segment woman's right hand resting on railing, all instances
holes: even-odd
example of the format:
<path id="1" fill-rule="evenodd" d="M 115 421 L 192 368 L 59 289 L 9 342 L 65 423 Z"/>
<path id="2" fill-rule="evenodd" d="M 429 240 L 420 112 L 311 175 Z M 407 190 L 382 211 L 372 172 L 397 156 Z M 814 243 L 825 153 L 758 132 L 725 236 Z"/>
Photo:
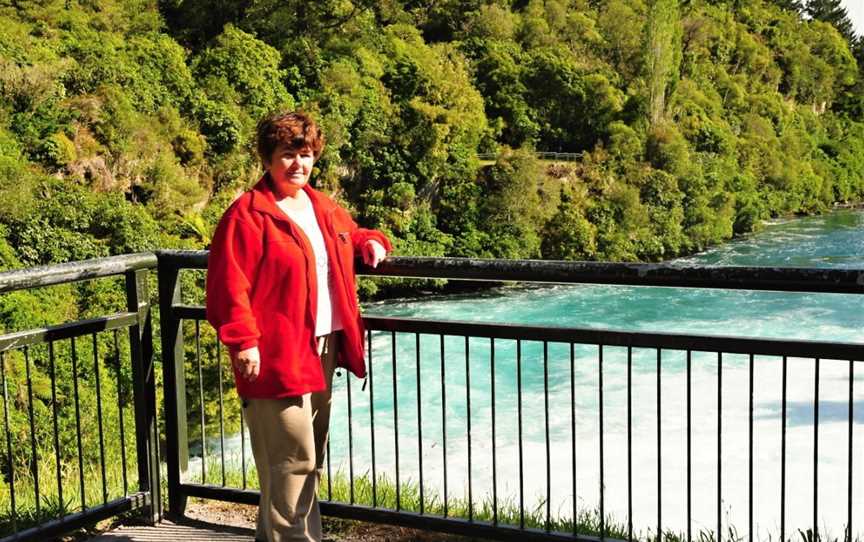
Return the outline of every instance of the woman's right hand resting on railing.
<path id="1" fill-rule="evenodd" d="M 260 355 L 258 347 L 256 346 L 247 349 L 235 352 L 231 352 L 231 360 L 234 367 L 242 377 L 250 382 L 255 381 L 259 375 L 260 367 Z"/>

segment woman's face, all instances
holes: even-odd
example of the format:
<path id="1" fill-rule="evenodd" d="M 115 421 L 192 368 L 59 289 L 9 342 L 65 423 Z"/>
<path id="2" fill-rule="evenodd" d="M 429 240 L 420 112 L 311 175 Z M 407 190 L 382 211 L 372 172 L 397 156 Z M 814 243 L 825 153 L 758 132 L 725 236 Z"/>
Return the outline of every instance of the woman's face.
<path id="1" fill-rule="evenodd" d="M 315 160 L 313 151 L 310 147 L 294 148 L 280 143 L 274 151 L 270 161 L 266 166 L 275 186 L 277 193 L 282 197 L 295 195 L 297 191 L 308 183 Z"/>

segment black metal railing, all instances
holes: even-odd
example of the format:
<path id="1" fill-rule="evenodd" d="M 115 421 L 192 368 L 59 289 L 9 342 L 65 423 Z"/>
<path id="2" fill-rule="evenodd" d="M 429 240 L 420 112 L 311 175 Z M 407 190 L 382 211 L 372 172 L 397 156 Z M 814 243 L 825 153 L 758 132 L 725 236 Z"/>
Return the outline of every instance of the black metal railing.
<path id="1" fill-rule="evenodd" d="M 532 154 L 540 160 L 563 161 L 578 161 L 583 159 L 584 154 L 580 152 L 566 152 L 544 151 L 536 151 Z M 480 160 L 496 160 L 500 156 L 496 153 L 478 153 L 476 157 Z"/>
<path id="2" fill-rule="evenodd" d="M 155 387 L 147 278 L 149 269 L 155 269 L 157 261 L 154 254 L 137 254 L 0 273 L 0 293 L 6 295 L 17 290 L 33 290 L 94 279 L 107 280 L 115 276 L 125 280 L 125 310 L 112 314 L 0 335 L 0 379 L 2 383 L 4 444 L 0 453 L 0 467 L 3 473 L 0 495 L 0 525 L 2 540 L 43 540 L 127 511 L 138 511 L 151 523 L 160 520 L 159 482 Z M 34 299 L 21 298 L 16 303 L 26 304 Z M 129 338 L 120 339 L 124 330 Z"/>
<path id="3" fill-rule="evenodd" d="M 377 317 L 366 317 L 369 364 L 368 388 L 337 375 L 322 501 L 324 514 L 491 538 L 516 540 L 677 539 L 840 538 L 857 541 L 862 483 L 855 457 L 860 457 L 860 385 L 857 389 L 864 344 L 854 343 Z M 3 397 L 0 512 L 3 540 L 39 540 L 133 509 L 153 523 L 161 518 L 157 401 L 147 281 L 158 255 L 146 253 L 0 274 L 0 293 L 123 277 L 126 307 L 114 314 L 0 335 L 0 381 Z M 158 269 L 168 504 L 171 512 L 182 513 L 188 496 L 252 503 L 258 500 L 254 470 L 230 368 L 200 305 L 206 252 L 160 251 Z M 662 265 L 473 260 L 437 258 L 391 258 L 376 270 L 362 269 L 363 274 L 469 280 L 662 286 L 853 294 L 864 294 L 864 272 L 850 270 L 684 267 Z M 776 413 L 758 406 L 756 396 L 776 399 Z M 199 277 L 184 277 L 185 270 L 199 270 Z"/>
<path id="4" fill-rule="evenodd" d="M 509 540 L 694 539 L 789 537 L 856 539 L 856 484 L 862 483 L 855 466 L 856 368 L 864 358 L 864 344 L 852 343 L 431 320 L 367 317 L 369 364 L 368 390 L 360 389 L 346 377 L 336 379 L 322 512 L 334 516 Z M 257 503 L 240 406 L 211 328 L 201 325 L 203 306 L 185 303 L 179 286 L 182 269 L 206 269 L 206 252 L 159 252 L 169 510 L 182 514 L 187 496 Z M 864 271 L 815 269 L 678 267 L 666 265 L 471 260 L 436 258 L 391 258 L 376 270 L 363 269 L 363 274 L 469 280 L 662 286 L 853 294 L 864 294 Z M 789 370 L 812 370 L 813 394 L 806 402 L 812 411 L 812 444 L 806 452 L 788 442 L 792 435 L 787 425 Z M 820 447 L 820 377 L 828 366 L 849 395 L 844 407 L 845 442 Z M 812 464 L 812 489 L 804 489 L 796 471 L 795 495 L 806 495 L 808 513 L 789 518 L 789 465 Z M 754 396 L 780 379 L 777 434 L 755 404 Z M 826 526 L 819 499 L 827 486 L 845 512 L 836 524 Z M 756 509 L 766 502 L 780 520 L 761 535 Z M 755 447 L 769 432 L 780 441 L 776 455 L 765 459 Z M 731 494 L 740 494 L 747 510 L 741 523 L 730 519 Z M 636 494 L 647 471 L 653 472 L 649 499 Z M 646 500 L 653 501 L 654 521 L 637 520 Z M 198 467 L 190 468 L 190 430 L 198 447 Z M 729 388 L 745 390 L 746 406 L 729 400 Z M 668 502 L 680 503 L 681 522 L 668 519 Z M 239 451 L 227 450 L 226 435 L 238 431 Z M 777 470 L 780 481 L 760 483 L 757 475 Z M 730 427 L 747 435 L 743 441 L 729 441 Z M 830 474 L 819 460 L 828 452 L 833 453 Z M 208 445 L 210 432 L 219 428 L 219 446 Z M 732 461 L 743 445 L 743 466 Z M 680 488 L 664 482 L 680 475 Z M 668 464 L 677 452 L 681 466 Z M 729 470 L 740 476 L 730 483 Z"/>

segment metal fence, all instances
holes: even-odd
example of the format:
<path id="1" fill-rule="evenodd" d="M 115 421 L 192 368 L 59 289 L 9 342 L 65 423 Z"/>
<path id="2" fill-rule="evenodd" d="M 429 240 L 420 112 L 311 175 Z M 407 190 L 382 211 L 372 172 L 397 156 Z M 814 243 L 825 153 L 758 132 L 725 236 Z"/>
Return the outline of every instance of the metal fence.
<path id="1" fill-rule="evenodd" d="M 336 377 L 326 472 L 322 484 L 322 511 L 328 515 L 485 537 L 514 540 L 679 539 L 859 539 L 864 489 L 860 472 L 860 369 L 864 344 L 849 343 L 396 318 L 366 317 L 369 364 L 368 388 L 345 376 Z M 148 280 L 158 255 L 146 253 L 0 274 L 0 294 L 99 279 L 124 281 L 126 309 L 110 315 L 0 335 L 0 383 L 3 395 L 0 512 L 3 540 L 39 540 L 131 510 L 154 522 L 161 518 L 159 433 Z M 159 252 L 158 271 L 168 502 L 170 512 L 183 513 L 187 496 L 257 503 L 255 475 L 229 365 L 199 304 L 202 276 L 184 280 L 181 271 L 206 268 L 206 252 Z M 727 268 L 430 258 L 392 258 L 368 275 L 469 280 L 657 286 L 854 294 L 864 293 L 864 272 L 846 270 Z M 779 410 L 768 423 L 756 405 L 754 395 L 776 393 Z M 790 389 L 805 372 L 812 391 L 803 401 L 790 401 Z M 773 527 L 760 532 L 759 520 L 766 507 L 776 511 Z M 778 445 L 765 456 L 755 445 L 769 438 Z M 747 512 L 733 516 L 730 503 L 737 494 Z M 669 503 L 680 503 L 681 522 L 669 518 Z M 827 379 L 843 398 L 824 398 Z M 790 429 L 791 410 L 806 412 Z M 745 405 L 729 397 L 730 388 L 743 394 Z M 829 416 L 834 422 L 829 432 L 819 421 Z M 183 293 L 180 283 L 197 286 Z"/>
<path id="2" fill-rule="evenodd" d="M 856 373 L 864 356 L 864 344 L 853 343 L 533 326 L 420 319 L 366 317 L 369 364 L 368 391 L 346 376 L 336 380 L 326 474 L 322 487 L 323 514 L 489 538 L 514 540 L 679 539 L 837 538 L 858 539 L 860 478 L 855 461 Z M 206 268 L 206 252 L 160 252 L 159 259 L 169 507 L 182 514 L 187 496 L 256 504 L 257 500 L 243 422 L 225 357 L 203 320 L 204 307 L 183 303 L 180 270 Z M 647 264 L 608 264 L 393 257 L 368 275 L 469 280 L 601 284 L 856 294 L 864 293 L 864 272 L 816 269 L 679 267 Z M 792 363 L 813 375 L 811 446 L 806 452 L 788 445 L 788 374 Z M 843 405 L 844 442 L 820 439 L 820 376 L 829 366 L 847 392 Z M 754 442 L 765 434 L 753 395 L 767 381 L 779 380 L 778 452 L 766 460 L 754 452 Z M 668 462 L 677 452 L 666 435 L 662 412 L 674 404 L 679 415 L 670 422 L 681 427 L 681 485 L 670 490 L 664 480 L 676 475 Z M 652 470 L 653 521 L 641 522 L 636 495 L 646 470 Z M 758 531 L 756 507 L 766 502 L 778 512 L 779 522 L 764 536 Z M 747 508 L 742 524 L 729 520 L 730 494 L 741 494 Z M 684 522 L 674 526 L 662 513 L 668 501 L 680 501 Z M 831 512 L 841 520 L 826 526 L 819 496 L 831 492 Z M 792 494 L 806 496 L 808 513 L 787 510 Z M 744 442 L 726 442 L 733 423 L 747 428 Z M 746 390 L 747 405 L 729 403 L 729 387 Z M 804 485 L 795 466 L 812 464 L 812 484 Z M 779 483 L 757 483 L 762 470 L 778 471 Z M 667 392 L 669 379 L 677 378 L 684 396 Z M 703 518 L 706 501 L 714 508 L 712 522 Z M 743 454 L 745 465 L 733 465 L 732 453 Z M 831 472 L 819 461 L 831 452 Z M 190 463 L 190 431 L 197 449 Z M 647 385 L 636 388 L 634 370 Z M 774 371 L 769 378 L 756 377 L 767 368 Z M 608 401 L 612 395 L 621 399 L 617 409 Z M 730 482 L 728 470 L 735 470 L 741 477 Z M 576 429 L 588 420 L 588 432 Z"/>
<path id="3" fill-rule="evenodd" d="M 160 513 L 156 404 L 147 277 L 148 269 L 155 269 L 156 259 L 154 254 L 139 254 L 0 273 L 0 293 L 7 295 L 15 290 L 36 289 L 96 279 L 107 280 L 116 276 L 125 281 L 125 311 L 89 319 L 0 335 L 0 379 L 2 387 L 4 441 L 0 457 L 3 475 L 0 489 L 2 540 L 43 540 L 128 511 L 139 511 L 148 521 L 158 521 Z"/>
<path id="4" fill-rule="evenodd" d="M 578 161 L 583 159 L 584 154 L 580 152 L 575 153 L 571 152 L 539 151 L 532 152 L 535 157 L 541 160 L 560 161 Z M 477 158 L 481 160 L 496 160 L 499 155 L 495 153 L 478 153 Z"/>

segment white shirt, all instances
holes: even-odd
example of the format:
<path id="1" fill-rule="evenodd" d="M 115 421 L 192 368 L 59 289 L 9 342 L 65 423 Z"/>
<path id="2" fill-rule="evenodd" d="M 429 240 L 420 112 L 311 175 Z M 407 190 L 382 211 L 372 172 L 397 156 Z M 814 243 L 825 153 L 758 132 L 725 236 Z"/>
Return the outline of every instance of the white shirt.
<path id="1" fill-rule="evenodd" d="M 300 192 L 306 203 L 301 209 L 290 209 L 285 203 L 285 199 L 276 203 L 284 213 L 301 229 L 308 239 L 312 247 L 315 261 L 317 284 L 317 310 L 315 328 L 315 336 L 319 337 L 341 329 L 342 325 L 337 315 L 333 311 L 330 292 L 330 282 L 329 263 L 326 248 L 321 230 L 317 222 L 311 202 L 303 191 Z"/>

